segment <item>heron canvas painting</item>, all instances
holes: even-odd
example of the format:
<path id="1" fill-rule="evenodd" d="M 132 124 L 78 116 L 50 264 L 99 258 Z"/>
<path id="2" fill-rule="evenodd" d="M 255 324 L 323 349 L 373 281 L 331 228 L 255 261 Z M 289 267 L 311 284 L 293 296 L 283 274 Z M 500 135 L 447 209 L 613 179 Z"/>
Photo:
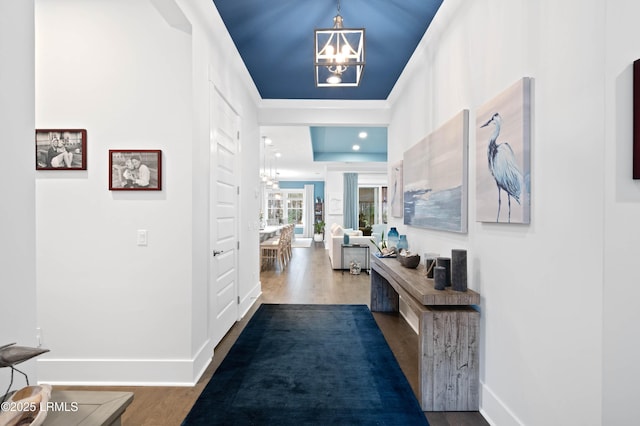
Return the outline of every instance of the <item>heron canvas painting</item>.
<path id="1" fill-rule="evenodd" d="M 524 78 L 478 109 L 476 120 L 476 220 L 482 222 L 530 224 L 530 184 L 531 82 L 531 78 Z"/>
<path id="2" fill-rule="evenodd" d="M 404 173 L 404 224 L 414 226 L 461 233 L 467 232 L 468 145 L 469 123 L 469 110 L 464 110 L 405 152 L 403 157 Z"/>

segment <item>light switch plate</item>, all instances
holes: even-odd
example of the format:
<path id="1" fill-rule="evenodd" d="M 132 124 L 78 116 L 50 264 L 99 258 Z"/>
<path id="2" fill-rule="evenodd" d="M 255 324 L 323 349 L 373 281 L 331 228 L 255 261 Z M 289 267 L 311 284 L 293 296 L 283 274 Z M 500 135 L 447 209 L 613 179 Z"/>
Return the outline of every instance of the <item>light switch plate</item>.
<path id="1" fill-rule="evenodd" d="M 137 245 L 140 246 L 147 246 L 148 242 L 147 234 L 147 230 L 137 230 Z"/>

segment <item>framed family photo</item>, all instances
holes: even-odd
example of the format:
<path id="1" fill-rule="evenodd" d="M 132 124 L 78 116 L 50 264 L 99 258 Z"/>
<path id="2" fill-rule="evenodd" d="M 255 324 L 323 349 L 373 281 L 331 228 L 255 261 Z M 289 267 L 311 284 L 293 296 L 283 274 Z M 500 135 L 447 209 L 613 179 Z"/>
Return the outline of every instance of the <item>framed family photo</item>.
<path id="1" fill-rule="evenodd" d="M 36 129 L 35 134 L 35 142 L 36 170 L 86 170 L 87 131 L 84 129 Z"/>
<path id="2" fill-rule="evenodd" d="M 109 150 L 109 190 L 161 190 L 162 174 L 162 154 L 161 150 Z"/>

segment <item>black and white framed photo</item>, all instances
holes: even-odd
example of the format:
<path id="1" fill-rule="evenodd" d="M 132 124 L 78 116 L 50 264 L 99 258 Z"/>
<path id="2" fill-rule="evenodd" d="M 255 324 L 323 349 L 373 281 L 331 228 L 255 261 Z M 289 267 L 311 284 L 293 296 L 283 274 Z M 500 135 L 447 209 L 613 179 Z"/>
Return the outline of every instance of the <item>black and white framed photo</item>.
<path id="1" fill-rule="evenodd" d="M 36 170 L 86 170 L 87 131 L 84 129 L 36 129 L 35 134 L 35 142 Z"/>
<path id="2" fill-rule="evenodd" d="M 161 190 L 162 174 L 162 154 L 161 150 L 109 150 L 109 190 Z"/>

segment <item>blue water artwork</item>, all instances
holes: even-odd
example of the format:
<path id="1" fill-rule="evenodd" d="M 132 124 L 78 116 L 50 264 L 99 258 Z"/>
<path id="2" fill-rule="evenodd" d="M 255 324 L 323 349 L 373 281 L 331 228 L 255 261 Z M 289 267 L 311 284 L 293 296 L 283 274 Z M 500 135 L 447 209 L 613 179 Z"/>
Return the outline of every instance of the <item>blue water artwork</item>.
<path id="1" fill-rule="evenodd" d="M 462 220 L 461 213 L 461 207 L 463 191 L 461 185 L 457 187 L 434 192 L 430 190 L 409 191 L 404 193 L 404 212 L 405 224 L 418 227 L 434 228 L 447 231 L 460 232 Z"/>
<path id="2" fill-rule="evenodd" d="M 404 207 L 404 224 L 419 227 L 459 233 L 467 233 L 468 152 L 469 110 L 463 110 L 458 114 L 405 152 L 403 157 Z"/>

